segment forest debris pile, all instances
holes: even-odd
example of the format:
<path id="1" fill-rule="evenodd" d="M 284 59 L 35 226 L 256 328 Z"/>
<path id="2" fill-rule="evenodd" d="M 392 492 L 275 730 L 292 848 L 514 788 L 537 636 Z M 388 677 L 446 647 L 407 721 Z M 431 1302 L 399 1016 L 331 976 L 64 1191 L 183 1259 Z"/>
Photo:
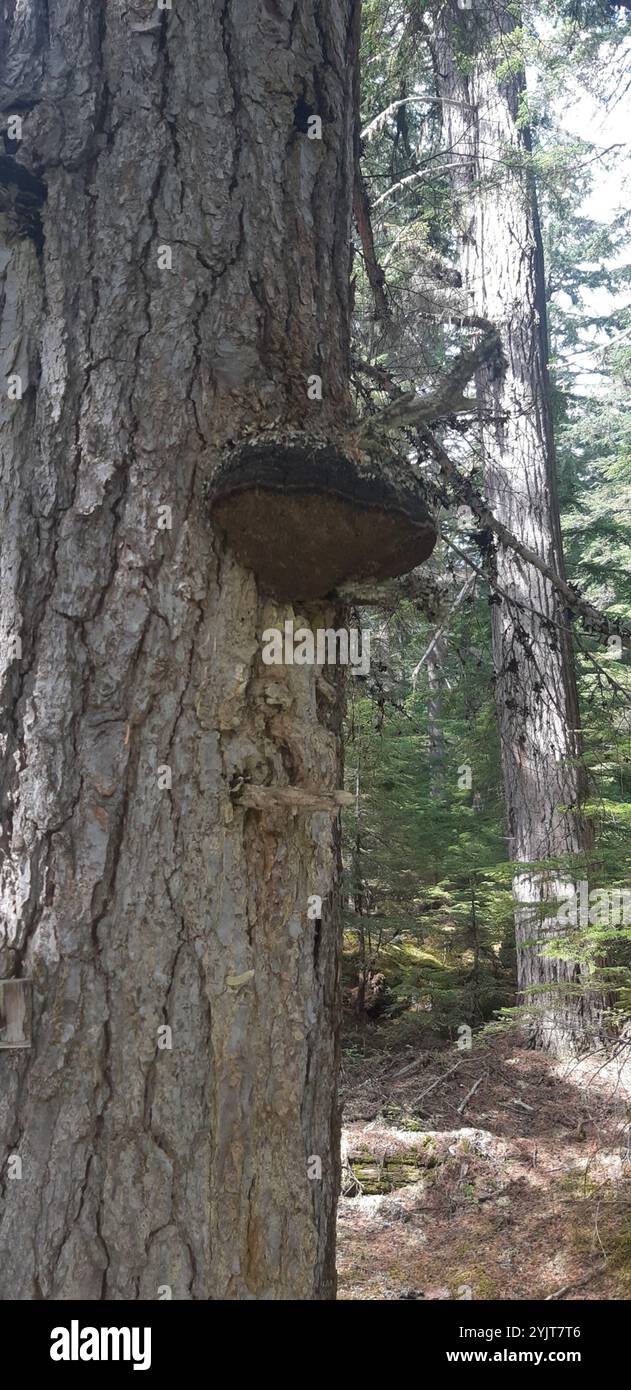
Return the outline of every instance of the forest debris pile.
<path id="1" fill-rule="evenodd" d="M 456 1050 L 410 1058 L 410 1053 L 350 1060 L 345 1069 L 344 1191 L 339 1210 L 339 1259 L 341 1299 L 479 1299 L 627 1298 L 631 1290 L 631 1049 L 605 1063 L 601 1055 L 572 1063 L 556 1063 L 501 1036 L 477 1047 L 460 1060 Z M 433 1115 L 420 1117 L 414 1111 L 414 1098 L 438 1081 L 425 1100 Z M 464 1119 L 457 1111 L 470 1091 Z M 365 1118 L 349 1118 L 359 1110 Z"/>

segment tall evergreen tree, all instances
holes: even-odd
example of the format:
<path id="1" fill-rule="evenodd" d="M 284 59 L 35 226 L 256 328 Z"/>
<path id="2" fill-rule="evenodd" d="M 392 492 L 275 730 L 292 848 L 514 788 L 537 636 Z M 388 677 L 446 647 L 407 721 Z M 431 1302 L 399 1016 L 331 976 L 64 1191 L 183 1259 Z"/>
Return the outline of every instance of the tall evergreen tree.
<path id="1" fill-rule="evenodd" d="M 501 333 L 503 361 L 480 369 L 478 391 L 485 496 L 495 516 L 563 578 L 564 573 L 549 385 L 544 266 L 537 200 L 531 169 L 532 142 L 526 118 L 526 84 L 520 42 L 520 18 L 514 6 L 473 0 L 468 8 L 447 0 L 437 13 L 436 49 L 439 89 L 443 104 L 444 145 L 453 164 L 452 178 L 459 202 L 462 276 L 469 312 L 495 324 Z M 582 809 L 584 793 L 573 648 L 567 612 L 553 584 L 500 543 L 492 554 L 494 585 L 492 635 L 506 811 L 512 860 L 519 866 L 514 883 L 519 995 L 530 1008 L 530 1031 L 536 1045 L 560 1052 L 601 1034 L 601 1000 L 589 987 L 589 973 L 567 940 L 550 954 L 545 946 L 562 933 L 548 904 L 567 890 L 561 865 L 579 864 L 590 848 L 590 830 Z"/>

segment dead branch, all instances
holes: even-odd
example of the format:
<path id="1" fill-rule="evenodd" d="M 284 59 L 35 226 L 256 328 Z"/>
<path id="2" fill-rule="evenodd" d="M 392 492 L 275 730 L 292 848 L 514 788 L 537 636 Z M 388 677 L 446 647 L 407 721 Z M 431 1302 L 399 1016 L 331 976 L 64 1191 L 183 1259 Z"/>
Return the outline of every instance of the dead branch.
<path id="1" fill-rule="evenodd" d="M 411 1103 L 414 1107 L 418 1106 L 435 1088 L 461 1067 L 463 1061 L 459 1061 L 451 1068 L 446 1072 L 442 1074 Z"/>
<path id="2" fill-rule="evenodd" d="M 358 430 L 358 441 L 364 445 L 370 440 L 376 439 L 384 432 L 412 427 L 419 428 L 431 421 L 438 421 L 454 414 L 475 411 L 477 407 L 477 399 L 464 397 L 464 390 L 480 367 L 501 350 L 501 338 L 496 328 L 492 325 L 474 348 L 467 347 L 457 356 L 450 369 L 434 391 L 423 397 L 415 391 L 402 393 L 397 397 L 377 415 L 364 421 Z"/>
<path id="3" fill-rule="evenodd" d="M 529 547 L 522 542 L 501 522 L 497 519 L 482 496 L 468 478 L 464 478 L 445 449 L 425 427 L 422 432 L 423 439 L 435 459 L 439 463 L 444 479 L 450 483 L 458 500 L 467 504 L 483 526 L 494 534 L 503 546 L 511 549 L 525 561 L 542 573 L 563 597 L 568 607 L 578 615 L 589 632 L 604 637 L 618 634 L 624 647 L 631 650 L 631 626 L 623 621 L 608 617 L 582 597 L 576 588 L 570 584 Z"/>
<path id="4" fill-rule="evenodd" d="M 373 296 L 377 320 L 384 324 L 390 324 L 391 314 L 386 292 L 386 276 L 377 259 L 372 228 L 369 198 L 361 172 L 357 164 L 354 183 L 353 206 L 355 219 L 361 242 L 368 279 Z"/>
<path id="5" fill-rule="evenodd" d="M 449 609 L 446 620 L 437 630 L 427 648 L 422 655 L 417 665 L 412 672 L 412 688 L 416 689 L 417 680 L 423 665 L 429 657 L 445 631 L 449 620 L 460 605 L 473 590 L 475 583 L 475 576 L 469 576 Z"/>
<path id="6" fill-rule="evenodd" d="M 569 1282 L 546 1297 L 543 1301 L 550 1301 L 560 1298 L 566 1293 L 585 1286 L 596 1278 L 605 1271 L 607 1264 L 606 1260 L 602 1260 L 584 1279 Z"/>
<path id="7" fill-rule="evenodd" d="M 368 364 L 360 363 L 358 368 L 377 379 L 381 388 L 391 396 L 391 402 L 380 414 L 367 420 L 361 425 L 358 436 L 360 442 L 367 447 L 385 430 L 417 427 L 422 441 L 439 465 L 443 479 L 450 485 L 456 500 L 467 505 L 486 530 L 490 531 L 504 547 L 509 548 L 544 575 L 563 598 L 569 611 L 578 616 L 587 632 L 600 638 L 619 637 L 624 648 L 631 651 L 631 624 L 608 616 L 584 599 L 580 592 L 496 518 L 482 495 L 470 480 L 464 476 L 428 427 L 428 421 L 474 409 L 477 402 L 463 397 L 464 387 L 482 364 L 501 347 L 498 331 L 490 325 L 476 348 L 462 352 L 445 378 L 433 393 L 423 397 L 414 392 L 401 392 L 383 369 L 367 370 Z"/>
<path id="8" fill-rule="evenodd" d="M 457 1107 L 457 1113 L 462 1114 L 464 1111 L 469 1101 L 472 1097 L 484 1078 L 481 1075 L 475 1082 L 467 1094 L 462 1101 Z"/>

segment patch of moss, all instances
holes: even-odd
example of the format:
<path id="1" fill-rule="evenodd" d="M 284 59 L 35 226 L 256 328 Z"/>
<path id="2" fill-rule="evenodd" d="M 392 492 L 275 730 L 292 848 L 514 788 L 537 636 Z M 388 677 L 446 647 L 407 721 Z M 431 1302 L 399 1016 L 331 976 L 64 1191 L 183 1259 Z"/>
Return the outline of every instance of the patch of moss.
<path id="1" fill-rule="evenodd" d="M 598 1196 L 602 1201 L 610 1200 L 614 1194 L 613 1188 L 603 1188 L 602 1181 L 598 1180 L 582 1167 L 569 1169 L 559 1180 L 559 1186 L 569 1195 L 580 1200 L 586 1200 Z"/>
<path id="2" fill-rule="evenodd" d="M 631 1212 L 626 1214 L 616 1234 L 612 1236 L 606 1247 L 609 1266 L 612 1272 L 616 1274 L 619 1284 L 625 1292 L 625 1298 L 631 1297 Z"/>
<path id="3" fill-rule="evenodd" d="M 501 1297 L 502 1290 L 484 1267 L 478 1265 L 474 1266 L 465 1264 L 460 1269 L 450 1272 L 447 1278 L 447 1285 L 454 1299 L 462 1299 L 462 1289 L 470 1289 L 473 1299 L 483 1301 L 492 1301 Z"/>
<path id="4" fill-rule="evenodd" d="M 572 1248 L 585 1264 L 587 1272 L 595 1256 L 600 1260 L 604 1256 L 607 1262 L 607 1273 L 616 1279 L 620 1298 L 625 1300 L 631 1298 L 631 1209 L 628 1201 L 622 1201 L 612 1186 L 605 1190 L 609 1199 L 609 1205 L 599 1205 L 597 1250 L 593 1218 L 589 1219 L 582 1227 L 574 1223 L 572 1235 Z M 603 1199 L 603 1189 L 599 1190 L 599 1197 Z"/>

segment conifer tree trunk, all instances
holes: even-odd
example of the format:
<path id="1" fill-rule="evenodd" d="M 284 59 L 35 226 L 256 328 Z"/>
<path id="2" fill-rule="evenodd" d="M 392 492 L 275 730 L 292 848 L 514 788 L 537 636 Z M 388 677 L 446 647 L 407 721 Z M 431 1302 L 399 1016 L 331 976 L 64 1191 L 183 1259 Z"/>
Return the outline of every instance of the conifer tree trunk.
<path id="1" fill-rule="evenodd" d="M 1 477 L 0 671 L 2 698 L 0 978 L 31 978 L 34 1010 L 32 1048 L 0 1051 L 0 1299 L 318 1299 L 334 1297 L 334 1227 L 337 1187 L 338 828 L 332 815 L 238 809 L 229 792 L 244 782 L 340 787 L 340 698 L 321 697 L 314 667 L 262 667 L 260 632 L 294 614 L 269 600 L 209 528 L 204 483 L 225 444 L 275 421 L 335 436 L 348 418 L 349 259 L 357 5 L 351 0 L 311 3 L 119 0 L 26 0 L 0 9 L 0 102 L 20 119 L 0 161 Z M 299 610 L 301 620 L 336 625 L 331 604 Z M 308 399 L 307 379 L 322 378 L 322 401 Z M 311 895 L 322 897 L 322 913 L 307 915 Z"/>
<path id="2" fill-rule="evenodd" d="M 555 475 L 555 458 L 547 366 L 548 353 L 543 256 L 536 195 L 528 162 L 531 146 L 523 108 L 525 82 L 514 42 L 520 21 L 513 7 L 476 0 L 467 8 L 446 0 L 437 22 L 436 62 L 443 105 L 444 145 L 455 168 L 466 311 L 493 322 L 501 331 L 505 364 L 481 371 L 478 382 L 485 491 L 494 514 L 561 575 L 564 571 Z M 582 854 L 589 848 L 589 828 L 581 812 L 582 789 L 578 704 L 571 635 L 562 601 L 544 577 L 500 545 L 496 557 L 497 594 L 492 601 L 492 635 L 504 786 L 511 858 L 518 864 Z M 524 871 L 515 875 L 514 888 L 519 988 L 521 1000 L 531 1005 L 530 1028 L 534 1044 L 561 1053 L 596 1036 L 600 1028 L 599 999 L 580 987 L 587 983 L 587 971 L 575 959 L 559 960 L 541 955 L 546 938 L 561 933 L 551 917 L 541 922 L 541 903 L 567 889 L 567 875 Z"/>

